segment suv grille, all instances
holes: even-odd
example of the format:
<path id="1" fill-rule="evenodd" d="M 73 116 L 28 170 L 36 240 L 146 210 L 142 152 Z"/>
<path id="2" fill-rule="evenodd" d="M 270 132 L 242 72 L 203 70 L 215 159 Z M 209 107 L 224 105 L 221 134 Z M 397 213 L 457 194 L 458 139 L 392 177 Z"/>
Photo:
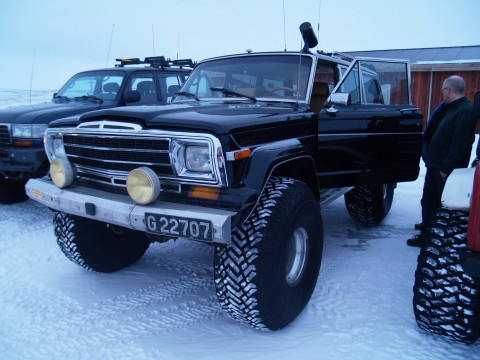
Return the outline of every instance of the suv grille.
<path id="1" fill-rule="evenodd" d="M 116 186 L 126 186 L 126 179 L 130 171 L 141 166 L 148 166 L 161 178 L 172 178 L 174 174 L 169 154 L 170 138 L 154 138 L 137 137 L 130 135 L 119 136 L 111 135 L 85 135 L 81 134 L 69 135 L 65 134 L 63 138 L 65 150 L 70 161 L 76 165 L 79 174 L 83 179 Z"/>
<path id="2" fill-rule="evenodd" d="M 10 139 L 9 129 L 7 125 L 0 125 L 0 144 L 11 144 L 12 142 L 11 137 Z"/>

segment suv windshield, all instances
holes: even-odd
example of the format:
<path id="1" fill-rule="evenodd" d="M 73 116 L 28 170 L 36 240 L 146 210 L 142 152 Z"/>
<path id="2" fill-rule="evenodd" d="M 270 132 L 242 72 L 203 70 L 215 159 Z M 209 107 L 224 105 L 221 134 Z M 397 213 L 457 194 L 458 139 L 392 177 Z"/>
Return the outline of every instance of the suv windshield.
<path id="1" fill-rule="evenodd" d="M 55 97 L 65 99 L 84 98 L 95 98 L 107 100 L 112 100 L 116 98 L 122 83 L 125 76 L 122 72 L 115 71 L 115 72 L 102 71 L 100 72 L 90 72 L 77 74 L 68 81 L 59 91 Z"/>
<path id="2" fill-rule="evenodd" d="M 217 100 L 221 98 L 249 101 L 261 99 L 306 102 L 308 83 L 312 69 L 312 58 L 304 55 L 254 55 L 208 61 L 198 65 L 189 77 L 176 100 Z"/>

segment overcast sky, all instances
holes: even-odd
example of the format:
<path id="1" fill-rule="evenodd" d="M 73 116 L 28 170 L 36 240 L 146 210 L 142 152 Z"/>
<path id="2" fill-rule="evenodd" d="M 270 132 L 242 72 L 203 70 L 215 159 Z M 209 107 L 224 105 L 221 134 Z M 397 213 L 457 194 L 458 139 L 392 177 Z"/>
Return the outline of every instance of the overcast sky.
<path id="1" fill-rule="evenodd" d="M 480 0 L 244 0 L 0 0 L 0 88 L 56 90 L 77 71 L 113 66 L 116 58 L 161 55 L 171 58 L 191 58 L 196 61 L 210 57 L 243 52 L 247 49 L 258 51 L 283 50 L 298 50 L 302 47 L 299 26 L 304 21 L 310 22 L 315 31 L 319 30 L 319 49 L 343 51 L 393 49 L 430 47 L 480 45 Z"/>

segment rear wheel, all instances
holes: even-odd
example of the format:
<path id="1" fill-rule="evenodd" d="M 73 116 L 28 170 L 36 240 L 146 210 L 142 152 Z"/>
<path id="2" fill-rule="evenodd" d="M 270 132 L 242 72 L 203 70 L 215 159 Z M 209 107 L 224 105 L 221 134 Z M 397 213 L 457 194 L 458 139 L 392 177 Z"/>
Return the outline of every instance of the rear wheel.
<path id="1" fill-rule="evenodd" d="M 473 278 L 465 273 L 460 263 L 459 252 L 466 249 L 466 235 L 468 219 L 468 212 L 457 210 L 442 209 L 437 214 L 432 223 L 427 240 L 419 255 L 415 278 L 413 304 L 414 312 L 418 326 L 431 333 L 448 337 L 463 343 L 470 344 L 476 341 L 480 335 L 480 280 Z"/>
<path id="2" fill-rule="evenodd" d="M 379 224 L 385 217 L 389 213 L 393 200 L 395 184 L 380 184 L 355 187 L 344 195 L 345 203 L 350 216 L 356 221 L 370 225 Z"/>
<path id="3" fill-rule="evenodd" d="M 63 253 L 73 262 L 89 270 L 100 272 L 111 272 L 116 271 L 133 264 L 141 258 L 149 247 L 150 243 L 145 237 L 143 233 L 89 219 L 67 214 L 62 212 L 54 212 L 54 232 L 59 246 Z"/>
<path id="4" fill-rule="evenodd" d="M 315 287 L 320 267 L 323 245 L 323 235 L 322 222 L 319 205 L 307 185 L 292 179 L 280 178 L 272 178 L 268 183 L 254 211 L 244 223 L 233 230 L 231 244 L 215 247 L 215 281 L 218 299 L 226 312 L 236 320 L 261 330 L 276 330 L 284 327 L 294 320 L 307 304 Z"/>

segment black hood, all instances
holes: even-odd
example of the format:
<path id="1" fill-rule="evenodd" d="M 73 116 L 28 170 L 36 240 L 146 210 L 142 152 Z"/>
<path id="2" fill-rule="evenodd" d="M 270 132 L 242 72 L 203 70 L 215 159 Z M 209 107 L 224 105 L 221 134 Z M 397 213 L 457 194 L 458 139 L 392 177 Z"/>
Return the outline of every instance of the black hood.
<path id="1" fill-rule="evenodd" d="M 97 102 L 85 102 L 81 101 L 59 102 L 53 101 L 51 102 L 33 105 L 19 106 L 0 110 L 0 123 L 17 124 L 47 124 L 54 120 L 77 114 L 81 114 L 90 111 L 100 109 L 101 104 Z"/>
<path id="2" fill-rule="evenodd" d="M 161 128 L 167 130 L 178 130 L 203 131 L 218 134 L 226 134 L 236 129 L 254 128 L 259 125 L 263 128 L 268 124 L 283 123 L 287 121 L 305 120 L 307 106 L 290 103 L 251 103 L 229 102 L 221 103 L 193 102 L 191 103 L 175 103 L 157 106 L 153 105 L 111 109 L 92 112 L 81 117 L 80 122 L 106 120 L 132 122 L 138 122 L 149 128 Z"/>

